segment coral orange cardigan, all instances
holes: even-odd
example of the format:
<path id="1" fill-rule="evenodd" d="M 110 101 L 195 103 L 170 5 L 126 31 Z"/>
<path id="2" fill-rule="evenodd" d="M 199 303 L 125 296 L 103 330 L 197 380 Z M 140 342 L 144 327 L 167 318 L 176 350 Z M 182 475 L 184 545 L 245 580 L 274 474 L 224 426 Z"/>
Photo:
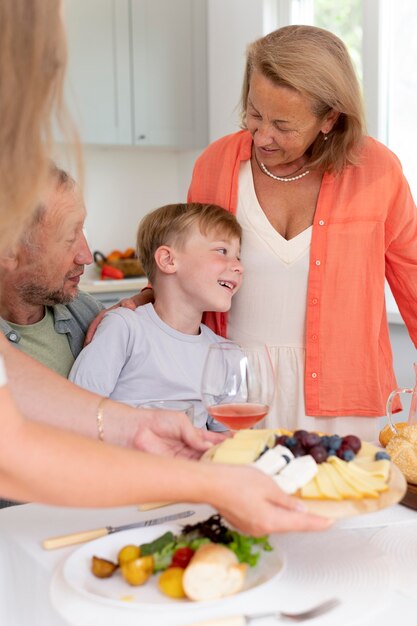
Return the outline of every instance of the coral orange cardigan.
<path id="1" fill-rule="evenodd" d="M 385 276 L 388 281 L 414 344 L 417 340 L 417 210 L 399 162 L 395 155 L 377 141 L 367 137 L 362 146 L 359 166 L 347 166 L 341 175 L 324 174 L 315 213 L 311 246 L 306 325 L 305 395 L 306 414 L 314 416 L 336 416 L 341 415 L 380 416 L 385 414 L 385 403 L 390 392 L 397 386 L 394 374 L 385 303 Z M 216 141 L 206 149 L 196 162 L 188 197 L 189 201 L 217 204 L 236 214 L 240 164 L 251 157 L 252 138 L 247 131 L 241 131 Z M 208 313 L 205 320 L 217 333 L 227 336 L 227 314 Z"/>

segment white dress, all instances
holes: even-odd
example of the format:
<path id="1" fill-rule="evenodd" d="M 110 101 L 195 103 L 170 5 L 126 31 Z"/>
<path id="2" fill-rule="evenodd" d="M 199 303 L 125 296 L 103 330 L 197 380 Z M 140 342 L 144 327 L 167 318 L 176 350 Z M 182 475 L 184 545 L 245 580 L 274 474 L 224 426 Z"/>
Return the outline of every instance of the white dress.
<path id="1" fill-rule="evenodd" d="M 308 279 L 312 226 L 290 240 L 286 240 L 272 226 L 258 202 L 254 187 L 250 161 L 246 161 L 240 167 L 237 217 L 243 230 L 241 259 L 245 269 L 242 287 L 234 297 L 228 325 L 228 337 L 233 340 L 257 340 L 265 342 L 269 348 L 276 375 L 276 390 L 272 408 L 265 420 L 263 427 L 280 427 L 292 430 L 298 428 L 338 434 L 355 434 L 369 441 L 377 441 L 380 428 L 380 419 L 357 417 L 314 417 L 305 415 L 304 388 L 305 346 L 305 325 Z"/>

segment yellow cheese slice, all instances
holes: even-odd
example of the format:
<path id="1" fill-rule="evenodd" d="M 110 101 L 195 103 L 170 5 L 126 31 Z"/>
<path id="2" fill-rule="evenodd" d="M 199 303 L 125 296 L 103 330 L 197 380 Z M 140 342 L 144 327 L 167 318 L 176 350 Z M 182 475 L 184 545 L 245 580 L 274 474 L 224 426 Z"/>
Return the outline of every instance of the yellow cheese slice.
<path id="1" fill-rule="evenodd" d="M 248 448 L 225 448 L 221 446 L 215 451 L 213 459 L 212 459 L 214 463 L 236 464 L 246 464 L 254 462 L 258 457 L 260 453 L 264 448 L 263 443 L 260 443 L 258 447 L 252 446 Z"/>
<path id="2" fill-rule="evenodd" d="M 367 458 L 362 458 L 360 459 L 355 459 L 354 464 L 361 468 L 373 476 L 381 478 L 386 482 L 388 482 L 390 473 L 391 462 L 387 459 L 381 459 L 376 461 L 370 460 Z"/>
<path id="3" fill-rule="evenodd" d="M 353 463 L 354 462 L 346 462 L 341 460 L 336 457 L 330 457 L 330 462 L 333 468 L 352 486 L 361 492 L 366 497 L 376 498 L 379 494 L 378 492 L 386 491 L 388 488 L 387 484 L 383 478 L 374 476 Z"/>
<path id="4" fill-rule="evenodd" d="M 367 459 L 374 460 L 375 456 L 375 453 L 381 449 L 367 442 L 363 441 L 362 442 L 361 448 L 355 457 L 355 461 L 361 459 Z"/>
<path id="5" fill-rule="evenodd" d="M 225 450 L 251 450 L 253 449 L 262 451 L 265 447 L 264 443 L 262 439 L 254 439 L 256 440 L 244 439 L 239 440 L 231 439 L 225 439 L 218 448 Z"/>
<path id="6" fill-rule="evenodd" d="M 225 441 L 248 442 L 252 442 L 263 441 L 264 446 L 271 447 L 275 446 L 275 431 L 271 429 L 262 429 L 256 430 L 243 429 L 245 430 L 238 431 L 232 439 Z"/>
<path id="7" fill-rule="evenodd" d="M 343 498 L 361 499 L 364 495 L 357 489 L 344 479 L 343 475 L 336 471 L 336 470 L 332 465 L 328 463 L 327 465 L 329 478 L 332 482 L 337 491 L 340 493 Z"/>
<path id="8" fill-rule="evenodd" d="M 299 492 L 301 497 L 307 499 L 324 499 L 318 485 L 317 478 L 317 474 L 310 482 L 302 487 Z"/>
<path id="9" fill-rule="evenodd" d="M 318 465 L 318 473 L 316 477 L 317 483 L 323 499 L 341 500 L 343 499 L 343 495 L 336 487 L 334 482 L 331 477 L 332 468 L 327 463 L 323 463 Z"/>

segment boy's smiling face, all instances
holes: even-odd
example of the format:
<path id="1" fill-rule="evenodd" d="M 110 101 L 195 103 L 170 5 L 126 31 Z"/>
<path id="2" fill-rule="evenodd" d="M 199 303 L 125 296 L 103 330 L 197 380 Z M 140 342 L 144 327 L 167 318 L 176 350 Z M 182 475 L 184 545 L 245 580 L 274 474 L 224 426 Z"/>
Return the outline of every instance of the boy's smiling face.
<path id="1" fill-rule="evenodd" d="M 190 229 L 183 247 L 175 251 L 177 277 L 183 296 L 202 311 L 226 311 L 230 309 L 232 297 L 239 289 L 242 281 L 243 267 L 240 261 L 240 243 L 239 239 L 218 230 L 210 230 L 204 235 L 200 230 L 196 223 Z"/>

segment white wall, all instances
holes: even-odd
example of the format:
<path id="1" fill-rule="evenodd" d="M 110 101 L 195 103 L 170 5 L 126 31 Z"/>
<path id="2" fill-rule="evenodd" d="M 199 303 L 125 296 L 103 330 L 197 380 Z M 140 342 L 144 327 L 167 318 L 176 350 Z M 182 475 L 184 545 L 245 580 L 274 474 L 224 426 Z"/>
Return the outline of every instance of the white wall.
<path id="1" fill-rule="evenodd" d="M 211 141 L 236 130 L 239 125 L 239 104 L 245 61 L 245 53 L 247 44 L 263 35 L 264 4 L 262 0 L 208 0 L 209 86 L 209 129 Z"/>

